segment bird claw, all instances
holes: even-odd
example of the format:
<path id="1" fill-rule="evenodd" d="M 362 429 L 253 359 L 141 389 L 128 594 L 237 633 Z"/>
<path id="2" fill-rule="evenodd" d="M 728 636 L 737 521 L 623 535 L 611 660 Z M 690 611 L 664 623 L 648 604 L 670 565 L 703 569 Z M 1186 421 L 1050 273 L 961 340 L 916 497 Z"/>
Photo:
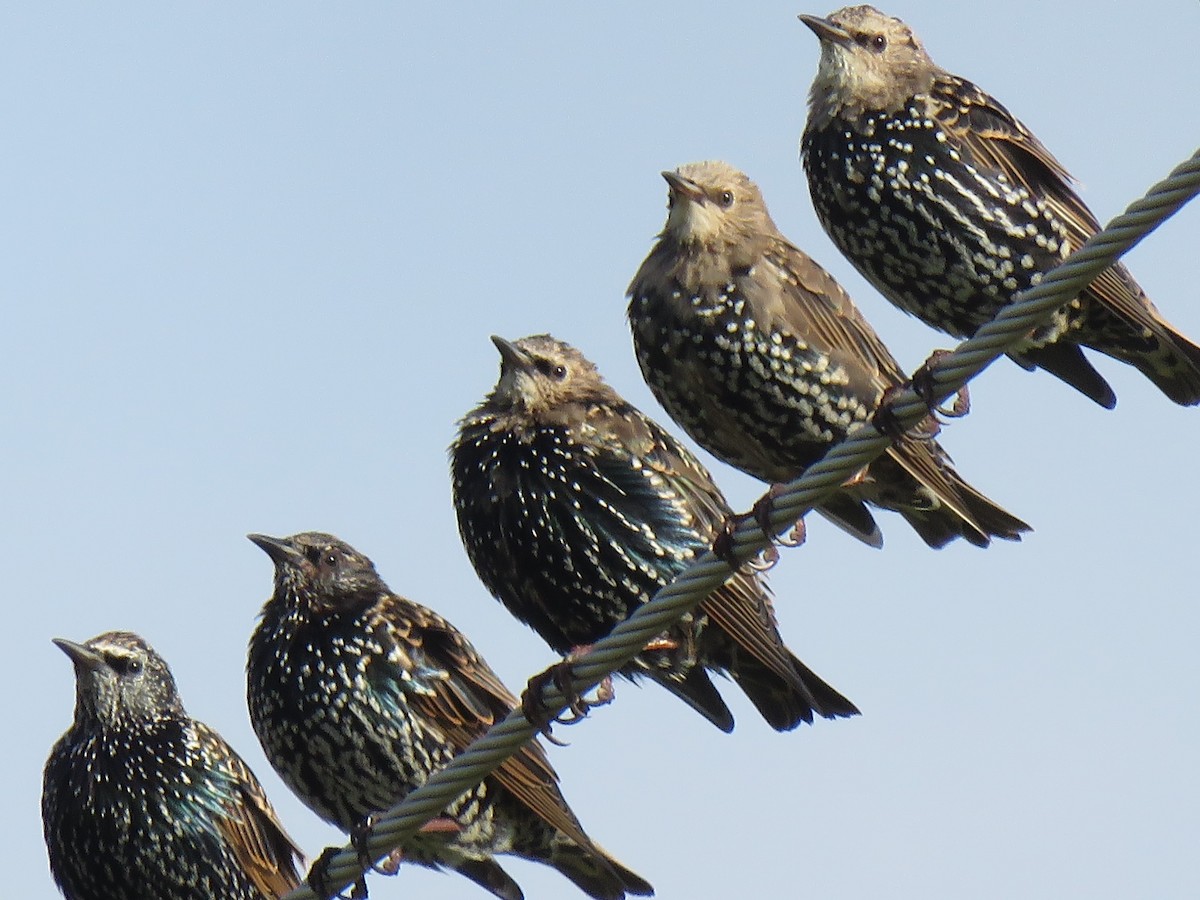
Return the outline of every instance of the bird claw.
<path id="1" fill-rule="evenodd" d="M 326 847 L 312 865 L 306 878 L 306 882 L 310 889 L 319 897 L 331 900 L 365 900 L 368 896 L 365 878 L 360 876 L 351 888 L 350 894 L 332 891 L 328 870 L 333 858 L 338 854 L 340 847 Z M 355 839 L 352 831 L 351 839 L 353 844 Z M 369 868 L 369 862 L 363 868 Z M 361 850 L 359 850 L 361 863 Z"/>
<path id="2" fill-rule="evenodd" d="M 377 863 L 373 860 L 373 855 L 369 849 L 368 842 L 376 822 L 375 816 L 368 816 L 363 823 L 351 830 L 350 835 L 350 844 L 357 852 L 359 865 L 365 873 L 374 872 L 387 876 L 392 876 L 396 874 L 403 856 L 403 848 L 395 848 L 385 857 Z M 426 830 L 429 823 L 420 830 Z M 365 883 L 363 889 L 365 893 Z"/>
<path id="3" fill-rule="evenodd" d="M 710 549 L 715 557 L 728 565 L 731 570 L 738 571 L 740 565 L 734 552 L 734 534 L 739 523 L 746 518 L 744 514 L 731 514 L 725 518 L 712 542 Z"/>
<path id="4" fill-rule="evenodd" d="M 941 405 L 934 408 L 934 412 L 950 419 L 965 417 L 970 411 L 971 405 L 968 385 L 964 384 L 957 391 L 950 406 Z"/>
<path id="5" fill-rule="evenodd" d="M 606 675 L 597 686 L 595 700 L 590 704 L 594 707 L 607 705 L 615 700 L 615 690 L 612 677 L 611 675 Z"/>
<path id="6" fill-rule="evenodd" d="M 782 485 L 772 484 L 764 495 L 757 500 L 748 513 L 728 515 L 712 543 L 711 550 L 715 556 L 737 572 L 741 567 L 735 556 L 733 535 L 740 524 L 750 518 L 754 519 L 770 544 L 760 552 L 758 559 L 748 561 L 746 565 L 754 572 L 767 571 L 778 562 L 779 554 L 776 547 L 790 548 L 800 546 L 805 540 L 806 531 L 803 519 L 798 520 L 786 536 L 775 536 L 771 519 L 774 502 L 782 490 Z"/>
<path id="7" fill-rule="evenodd" d="M 905 431 L 892 408 L 892 404 L 896 398 L 908 386 L 903 383 L 886 387 L 871 418 L 872 424 L 877 431 L 894 442 L 898 442 L 905 437 Z"/>
<path id="8" fill-rule="evenodd" d="M 930 411 L 948 418 L 962 418 L 970 412 L 970 401 L 968 385 L 963 384 L 954 395 L 950 406 L 937 405 L 935 401 L 936 387 L 933 378 L 933 368 L 944 358 L 950 355 L 951 351 L 936 348 L 928 358 L 913 374 L 911 383 L 915 392 L 924 400 Z"/>
<path id="9" fill-rule="evenodd" d="M 372 870 L 382 875 L 391 877 L 397 874 L 404 855 L 402 848 L 397 848 L 379 862 L 373 865 Z"/>
<path id="10" fill-rule="evenodd" d="M 615 696 L 611 676 L 606 676 L 597 687 L 596 699 L 587 701 L 573 686 L 574 675 L 570 664 L 588 650 L 587 646 L 573 650 L 563 661 L 553 665 L 530 679 L 521 697 L 521 710 L 526 719 L 537 728 L 552 744 L 566 746 L 552 735 L 552 724 L 572 725 L 584 719 L 590 709 L 610 703 Z M 548 710 L 541 701 L 547 683 L 552 683 L 565 698 L 570 715 L 548 716 Z"/>
<path id="11" fill-rule="evenodd" d="M 806 526 L 802 517 L 792 527 L 786 536 L 781 535 L 775 538 L 775 543 L 782 547 L 789 548 L 794 548 L 802 546 L 806 540 Z M 778 555 L 773 546 L 769 548 L 774 554 L 775 559 L 777 562 Z"/>
<path id="12" fill-rule="evenodd" d="M 780 556 L 778 549 L 773 545 L 768 545 L 753 559 L 749 560 L 746 564 L 747 568 L 753 573 L 764 573 L 771 570 L 778 563 Z"/>
<path id="13" fill-rule="evenodd" d="M 872 423 L 877 430 L 894 441 L 900 440 L 906 435 L 891 407 L 897 395 L 906 387 L 911 387 L 933 415 L 927 422 L 929 433 L 919 437 L 932 437 L 937 431 L 937 414 L 949 419 L 965 417 L 971 409 L 968 385 L 961 385 L 948 406 L 936 402 L 937 388 L 933 378 L 933 368 L 951 352 L 940 348 L 932 352 L 928 358 L 913 374 L 908 382 L 888 387 L 884 392 L 872 417 Z"/>

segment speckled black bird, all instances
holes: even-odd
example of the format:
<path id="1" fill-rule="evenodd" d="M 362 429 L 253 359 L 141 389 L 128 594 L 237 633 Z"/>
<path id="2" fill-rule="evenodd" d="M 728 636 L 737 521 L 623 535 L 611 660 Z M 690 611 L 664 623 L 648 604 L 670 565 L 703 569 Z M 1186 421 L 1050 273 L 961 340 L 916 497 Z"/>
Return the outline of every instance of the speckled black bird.
<path id="1" fill-rule="evenodd" d="M 821 58 L 809 99 L 809 116 L 800 147 L 816 214 L 832 240 L 865 277 L 895 305 L 933 327 L 966 338 L 1100 229 L 1096 218 L 1072 189 L 1069 173 L 1022 123 L 997 101 L 975 85 L 936 66 L 907 25 L 867 5 L 843 8 L 827 17 L 800 16 L 821 40 Z M 1008 355 L 1026 369 L 1044 368 L 1106 408 L 1115 406 L 1115 394 L 1081 351 L 1086 346 L 1138 368 L 1177 404 L 1200 404 L 1200 350 L 1163 318 L 1124 266 L 1113 266 Z"/>
<path id="2" fill-rule="evenodd" d="M 276 564 L 275 588 L 249 645 L 248 698 L 251 720 L 269 759 L 285 782 L 320 817 L 353 834 L 403 798 L 511 711 L 516 701 L 464 636 L 437 613 L 391 592 L 367 557 L 329 534 L 305 533 L 286 538 L 249 536 Z M 539 744 L 534 741 L 448 808 L 433 829 L 415 835 L 403 848 L 405 860 L 455 870 L 504 900 L 519 900 L 523 892 L 493 857 L 504 852 L 552 866 L 597 900 L 619 900 L 627 894 L 652 895 L 652 887 L 589 840 L 559 790 L 555 773 Z"/>
<path id="3" fill-rule="evenodd" d="M 723 162 L 702 162 L 663 173 L 670 187 L 670 210 L 665 229 L 630 285 L 628 314 L 639 364 L 649 387 L 674 419 L 701 445 L 728 463 L 770 483 L 792 480 L 825 454 L 830 446 L 870 419 L 886 390 L 905 382 L 903 371 L 836 281 L 777 231 L 757 186 L 743 173 Z M 930 546 L 940 547 L 958 536 L 985 547 L 992 536 L 1015 540 L 1029 527 L 975 490 L 956 473 L 931 433 L 937 427 L 930 418 L 921 434 L 904 436 L 818 510 L 866 543 L 879 546 L 881 537 L 866 503 L 898 511 Z"/>
<path id="4" fill-rule="evenodd" d="M 283 830 L 257 779 L 243 761 L 217 733 L 186 714 L 167 663 L 139 636 L 124 632 L 107 632 L 82 645 L 58 638 L 54 643 L 72 659 L 77 682 L 74 722 L 54 747 L 45 768 L 42 801 L 44 833 L 52 874 L 67 900 L 199 900 L 264 900 L 279 897 L 299 884 L 296 864 L 300 853 Z"/>
<path id="5" fill-rule="evenodd" d="M 501 355 L 500 380 L 484 402 L 463 419 L 451 453 L 454 502 L 464 546 L 484 585 L 514 614 L 563 655 L 601 639 L 710 546 L 731 511 L 708 472 L 680 443 L 615 392 L 578 350 L 546 334 L 511 342 L 492 337 Z M 783 731 L 812 720 L 814 712 L 827 717 L 854 715 L 858 709 L 808 669 L 785 647 L 775 625 L 769 593 L 760 577 L 739 573 L 621 672 L 629 678 L 645 676 L 666 687 L 726 732 L 733 728 L 733 716 L 708 677 L 708 669 L 729 673 L 773 727 Z"/>

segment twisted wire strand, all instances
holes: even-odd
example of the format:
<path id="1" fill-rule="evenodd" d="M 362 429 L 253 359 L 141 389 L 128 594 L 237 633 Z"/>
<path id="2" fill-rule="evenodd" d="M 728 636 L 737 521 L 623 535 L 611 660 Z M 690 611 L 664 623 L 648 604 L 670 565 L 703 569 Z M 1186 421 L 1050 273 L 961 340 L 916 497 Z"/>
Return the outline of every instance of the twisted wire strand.
<path id="1" fill-rule="evenodd" d="M 1195 153 L 1033 287 L 1002 309 L 995 319 L 931 366 L 929 372 L 936 402 L 942 402 L 1070 300 L 1112 264 L 1200 192 L 1200 152 Z M 368 856 L 378 862 L 533 738 L 536 730 L 517 709 L 379 819 L 364 844 Z M 630 660 L 654 637 L 698 604 L 731 576 L 729 565 L 708 551 L 571 666 L 573 689 L 585 693 Z M 770 522 L 777 537 L 886 449 L 891 440 L 873 427 L 859 427 L 774 497 Z M 358 850 L 348 845 L 329 858 L 325 871 L 331 890 L 339 891 L 352 884 L 363 873 Z M 889 407 L 901 428 L 911 428 L 929 414 L 927 403 L 910 386 L 896 394 Z M 741 562 L 765 550 L 768 540 L 753 517 L 739 524 L 732 537 L 733 554 Z M 568 700 L 550 683 L 541 692 L 544 707 L 562 714 Z M 283 900 L 330 900 L 305 885 L 289 893 Z"/>

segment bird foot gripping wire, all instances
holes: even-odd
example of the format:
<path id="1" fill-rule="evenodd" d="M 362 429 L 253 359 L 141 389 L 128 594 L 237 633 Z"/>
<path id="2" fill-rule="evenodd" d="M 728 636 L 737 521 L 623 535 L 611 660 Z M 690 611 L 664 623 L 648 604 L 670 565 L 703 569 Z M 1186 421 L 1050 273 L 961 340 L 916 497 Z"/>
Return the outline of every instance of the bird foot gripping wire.
<path id="1" fill-rule="evenodd" d="M 387 876 L 396 876 L 404 856 L 404 848 L 396 848 L 376 864 L 368 844 L 376 821 L 373 816 L 350 832 L 350 843 L 358 855 L 358 862 L 364 873 L 353 885 L 349 894 L 331 892 L 328 870 L 334 856 L 338 853 L 340 848 L 327 847 L 314 863 L 307 878 L 307 882 L 312 891 L 322 897 L 331 897 L 343 900 L 366 900 L 368 893 L 365 881 L 365 873 L 374 872 Z M 418 829 L 418 833 L 458 834 L 463 829 L 455 820 L 445 817 L 440 817 L 428 821 Z"/>
<path id="2" fill-rule="evenodd" d="M 803 518 L 797 521 L 786 537 L 776 537 L 771 521 L 771 516 L 774 502 L 782 490 L 782 485 L 772 484 L 766 493 L 756 501 L 749 512 L 727 516 L 711 545 L 712 554 L 736 571 L 741 567 L 734 552 L 734 535 L 740 524 L 750 519 L 754 519 L 770 543 L 755 560 L 746 563 L 752 571 L 767 571 L 777 563 L 779 558 L 778 547 L 793 548 L 803 544 L 806 537 L 806 528 Z"/>
<path id="3" fill-rule="evenodd" d="M 325 848 L 312 865 L 306 878 L 306 883 L 313 893 L 322 898 L 333 898 L 333 900 L 364 900 L 368 897 L 365 876 L 360 876 L 352 887 L 349 894 L 332 892 L 329 869 L 333 859 L 341 848 L 331 846 Z M 372 867 L 369 859 L 363 869 Z M 360 858 L 363 852 L 359 849 Z"/>
<path id="4" fill-rule="evenodd" d="M 969 389 L 965 383 L 958 389 L 948 407 L 936 403 L 936 385 L 933 378 L 933 370 L 943 358 L 950 355 L 950 351 L 938 349 L 915 371 L 909 381 L 886 388 L 872 417 L 872 424 L 882 434 L 898 441 L 907 434 L 897 420 L 892 409 L 893 400 L 909 385 L 925 403 L 933 416 L 940 415 L 949 419 L 966 417 L 970 410 Z M 921 436 L 931 436 L 936 433 L 936 417 L 928 421 L 932 429 L 922 426 L 924 432 Z"/>
<path id="5" fill-rule="evenodd" d="M 611 703 L 615 696 L 611 675 L 605 676 L 598 686 L 594 700 L 586 700 L 573 686 L 574 675 L 571 665 L 590 650 L 589 644 L 572 649 L 563 661 L 552 665 L 530 679 L 521 697 L 521 710 L 526 719 L 537 728 L 552 743 L 563 747 L 562 743 L 552 736 L 552 724 L 572 725 L 582 720 L 590 709 Z M 553 684 L 565 698 L 570 715 L 551 716 L 542 699 L 547 684 Z"/>

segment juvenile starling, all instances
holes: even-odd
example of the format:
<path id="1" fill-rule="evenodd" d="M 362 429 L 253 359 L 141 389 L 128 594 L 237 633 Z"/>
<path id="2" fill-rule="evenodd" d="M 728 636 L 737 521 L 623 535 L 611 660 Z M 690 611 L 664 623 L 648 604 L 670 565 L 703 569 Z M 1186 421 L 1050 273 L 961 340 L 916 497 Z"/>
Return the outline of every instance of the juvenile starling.
<path id="1" fill-rule="evenodd" d="M 908 25 L 869 6 L 846 7 L 825 18 L 799 17 L 821 40 L 820 64 L 812 86 L 801 151 L 815 211 L 828 235 L 866 279 L 900 309 L 956 337 L 969 336 L 1100 229 L 1097 220 L 1072 188 L 1069 174 L 1032 133 L 1001 104 L 972 83 L 936 67 Z M 1052 322 L 1030 334 L 1009 356 L 1025 369 L 1044 368 L 1106 408 L 1115 406 L 1115 393 L 1082 353 L 1085 346 L 1137 367 L 1177 404 L 1200 404 L 1200 349 L 1177 331 L 1159 313 L 1125 267 L 1117 263 L 1056 314 Z"/>
<path id="2" fill-rule="evenodd" d="M 832 446 L 871 418 L 886 390 L 905 382 L 903 371 L 836 281 L 777 231 L 757 186 L 744 174 L 723 162 L 702 162 L 663 173 L 670 187 L 670 211 L 664 231 L 631 283 L 628 313 L 638 360 L 647 383 L 668 412 L 697 442 L 726 462 L 766 482 L 793 480 Z M 932 435 L 936 427 L 931 418 L 921 434 L 903 437 L 818 510 L 866 543 L 878 546 L 882 540 L 866 503 L 898 511 L 930 546 L 939 547 L 960 536 L 981 547 L 994 537 L 1016 540 L 1029 527 L 975 490 L 956 473 Z"/>
<path id="3" fill-rule="evenodd" d="M 296 865 L 300 853 L 283 830 L 256 777 L 219 734 L 186 714 L 167 664 L 139 635 L 123 632 L 107 632 L 82 645 L 58 638 L 53 642 L 73 660 L 76 678 L 76 704 L 73 724 L 53 748 L 45 769 L 42 799 L 44 835 L 53 877 L 67 900 L 196 900 L 202 898 L 261 900 L 280 897 L 299 884 Z"/>
<path id="4" fill-rule="evenodd" d="M 499 382 L 483 403 L 464 418 L 451 452 L 454 500 L 463 544 L 482 582 L 519 619 L 529 625 L 560 654 L 601 639 L 710 546 L 731 510 L 707 471 L 684 446 L 617 394 L 578 350 L 545 334 L 512 342 L 492 337 L 502 357 Z M 627 678 L 648 677 L 670 690 L 724 731 L 733 729 L 733 717 L 708 677 L 707 669 L 730 673 L 774 729 L 787 730 L 812 720 L 814 712 L 830 718 L 857 714 L 857 709 L 788 651 L 776 629 L 768 590 L 760 578 L 739 573 L 621 671 Z"/>
<path id="5" fill-rule="evenodd" d="M 391 592 L 367 558 L 330 534 L 305 533 L 286 538 L 249 536 L 275 563 L 275 588 L 249 645 L 248 700 L 252 723 L 274 768 L 305 804 L 325 820 L 356 835 L 377 815 L 394 805 L 510 712 L 516 701 L 464 636 L 436 613 Z M 627 894 L 649 896 L 653 888 L 590 840 L 559 792 L 557 777 L 540 745 L 533 741 L 445 810 L 442 816 L 403 846 L 403 858 L 429 867 L 454 869 L 503 900 L 520 900 L 523 892 L 494 858 L 494 854 L 511 853 L 553 867 L 597 900 L 619 900 Z"/>

